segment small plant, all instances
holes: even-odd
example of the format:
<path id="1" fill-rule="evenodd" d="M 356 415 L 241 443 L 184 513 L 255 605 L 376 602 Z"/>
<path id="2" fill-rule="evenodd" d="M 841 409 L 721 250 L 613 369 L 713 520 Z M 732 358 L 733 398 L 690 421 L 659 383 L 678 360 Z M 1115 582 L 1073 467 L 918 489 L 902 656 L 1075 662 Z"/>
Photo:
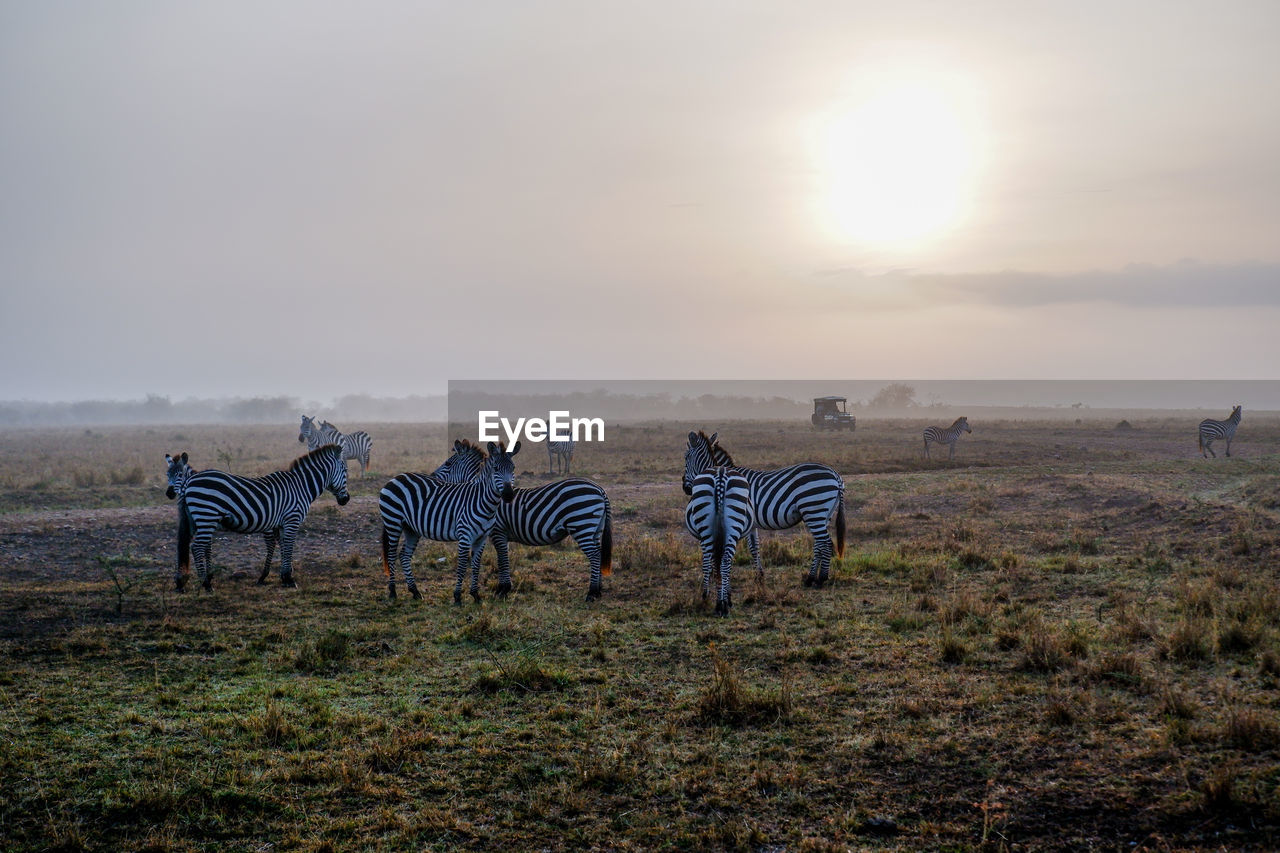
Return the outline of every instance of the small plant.
<path id="1" fill-rule="evenodd" d="M 712 647 L 713 684 L 703 691 L 698 700 L 695 711 L 697 719 L 705 723 L 720 723 L 737 726 L 788 719 L 792 710 L 792 701 L 789 683 L 785 678 L 777 690 L 765 690 L 743 685 L 729 662 L 720 656 L 719 652 Z"/>

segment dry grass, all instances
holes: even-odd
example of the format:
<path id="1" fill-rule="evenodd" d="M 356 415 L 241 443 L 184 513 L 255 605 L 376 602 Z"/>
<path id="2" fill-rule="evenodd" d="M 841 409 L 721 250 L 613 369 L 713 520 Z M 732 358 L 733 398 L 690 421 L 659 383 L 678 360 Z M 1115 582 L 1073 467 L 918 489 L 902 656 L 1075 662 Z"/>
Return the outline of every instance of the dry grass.
<path id="1" fill-rule="evenodd" d="M 1280 607 L 1276 488 L 1280 423 L 1250 418 L 1229 460 L 1200 460 L 1185 422 L 1126 415 L 1136 429 L 1122 434 L 1087 422 L 982 422 L 970 412 L 974 427 L 951 463 L 919 459 L 917 422 L 866 420 L 851 441 L 773 423 L 641 425 L 621 428 L 609 450 L 580 448 L 574 468 L 608 487 L 615 511 L 614 571 L 599 602 L 585 603 L 586 563 L 575 547 L 512 548 L 515 592 L 496 601 L 491 553 L 487 554 L 482 603 L 451 606 L 453 547 L 423 543 L 414 567 L 425 600 L 387 602 L 377 547 L 376 491 L 391 473 L 435 467 L 448 442 L 442 427 L 359 425 L 374 436 L 373 470 L 341 510 L 326 495 L 312 511 L 299 544 L 298 591 L 256 586 L 260 539 L 217 536 L 213 594 L 172 593 L 173 505 L 163 499 L 162 454 L 188 449 L 199 468 L 227 459 L 244 474 L 277 469 L 299 454 L 293 426 L 0 433 L 0 790 L 6 849 L 817 849 L 1264 849 L 1277 847 L 1280 793 Z M 827 589 L 802 588 L 812 547 L 806 534 L 762 533 L 763 579 L 738 555 L 732 616 L 717 621 L 699 595 L 698 549 L 682 528 L 680 449 L 688 427 L 716 426 L 736 456 L 762 466 L 819 458 L 845 473 L 849 511 L 848 549 Z M 541 460 L 531 456 L 519 484 L 545 483 Z"/>

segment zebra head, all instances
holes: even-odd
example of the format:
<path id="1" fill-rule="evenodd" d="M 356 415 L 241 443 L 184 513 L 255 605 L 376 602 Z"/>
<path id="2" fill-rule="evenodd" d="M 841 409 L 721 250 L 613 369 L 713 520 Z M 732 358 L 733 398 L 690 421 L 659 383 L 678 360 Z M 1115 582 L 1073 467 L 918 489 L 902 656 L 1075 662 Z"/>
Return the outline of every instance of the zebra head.
<path id="1" fill-rule="evenodd" d="M 967 434 L 972 432 L 967 420 L 967 416 L 958 418 L 952 428 L 961 427 Z"/>
<path id="2" fill-rule="evenodd" d="M 165 454 L 168 486 L 166 490 L 166 497 L 171 500 L 185 491 L 187 481 L 194 472 L 188 464 L 188 454 L 184 450 L 178 458 Z"/>
<path id="3" fill-rule="evenodd" d="M 314 433 L 316 429 L 313 418 L 302 414 L 301 419 L 300 431 L 298 437 L 299 443 L 306 443 L 310 436 Z"/>
<path id="4" fill-rule="evenodd" d="M 322 448 L 322 468 L 325 487 L 334 495 L 339 506 L 345 506 L 350 498 L 347 488 L 347 481 L 348 473 L 346 464 L 343 458 L 342 447 L 331 444 Z"/>
<path id="5" fill-rule="evenodd" d="M 682 488 L 686 495 L 692 495 L 693 482 L 696 477 L 712 467 L 713 449 L 719 433 L 713 433 L 709 438 L 702 430 L 696 433 L 691 431 L 688 436 L 688 442 L 685 454 L 685 467 L 682 479 Z"/>
<path id="6" fill-rule="evenodd" d="M 500 492 L 503 501 L 508 503 L 515 497 L 512 482 L 514 475 L 514 465 L 512 458 L 520 451 L 521 443 L 518 439 L 509 453 L 502 443 L 489 442 L 487 446 L 488 456 L 482 472 L 482 477 L 488 480 L 496 490 Z"/>
<path id="7" fill-rule="evenodd" d="M 480 472 L 487 457 L 483 449 L 467 440 L 455 440 L 453 454 L 430 475 L 444 482 L 457 483 L 471 482 Z"/>

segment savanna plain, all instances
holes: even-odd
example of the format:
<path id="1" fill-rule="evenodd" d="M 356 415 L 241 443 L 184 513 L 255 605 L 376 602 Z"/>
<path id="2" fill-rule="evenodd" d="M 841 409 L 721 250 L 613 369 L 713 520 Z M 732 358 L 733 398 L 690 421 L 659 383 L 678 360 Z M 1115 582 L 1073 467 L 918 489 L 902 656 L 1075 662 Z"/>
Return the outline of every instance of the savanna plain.
<path id="1" fill-rule="evenodd" d="M 1197 413 L 1134 413 L 1051 420 L 993 419 L 971 410 L 925 420 L 860 418 L 856 433 L 818 434 L 802 422 L 655 423 L 611 426 L 605 445 L 578 445 L 573 470 L 607 488 L 613 510 L 613 570 L 600 601 L 586 602 L 587 561 L 573 545 L 512 548 L 515 591 L 497 599 L 493 551 L 486 548 L 483 601 L 452 605 L 453 545 L 423 542 L 414 567 L 425 600 L 388 600 L 379 551 L 378 488 L 396 472 L 434 469 L 456 436 L 443 425 L 360 424 L 375 440 L 368 477 L 351 464 L 352 501 L 341 509 L 327 493 L 314 504 L 295 553 L 298 590 L 258 584 L 262 538 L 217 534 L 212 592 L 174 593 L 176 506 L 164 498 L 163 454 L 189 451 L 193 465 L 262 475 L 301 455 L 294 426 L 158 427 L 0 431 L 0 848 L 7 850 L 802 850 L 1275 849 L 1280 837 L 1280 417 L 1246 413 L 1229 458 L 1202 459 L 1196 446 Z M 762 533 L 765 572 L 759 578 L 740 547 L 730 616 L 718 619 L 701 597 L 697 546 L 683 529 L 682 460 L 687 431 L 715 430 L 740 464 L 768 468 L 810 459 L 832 465 L 846 478 L 847 542 L 828 587 L 804 588 L 812 542 L 804 531 Z M 974 432 L 925 461 L 920 430 L 967 413 Z M 517 457 L 517 487 L 549 482 L 544 448 L 528 444 Z"/>

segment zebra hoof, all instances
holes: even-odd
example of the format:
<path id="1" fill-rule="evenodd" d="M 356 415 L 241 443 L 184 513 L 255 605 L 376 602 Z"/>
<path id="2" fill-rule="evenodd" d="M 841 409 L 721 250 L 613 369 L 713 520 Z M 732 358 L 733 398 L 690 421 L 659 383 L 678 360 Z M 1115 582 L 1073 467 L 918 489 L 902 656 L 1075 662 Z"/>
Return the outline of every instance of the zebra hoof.
<path id="1" fill-rule="evenodd" d="M 455 606 L 460 606 L 462 603 L 461 591 L 455 591 L 453 598 L 453 602 Z"/>
<path id="2" fill-rule="evenodd" d="M 471 591 L 470 594 L 474 602 L 478 603 L 482 601 L 482 598 L 478 591 Z"/>
<path id="3" fill-rule="evenodd" d="M 501 584 L 496 588 L 495 593 L 496 597 L 502 599 L 506 599 L 512 588 L 512 584 L 506 583 L 508 584 Z"/>
<path id="4" fill-rule="evenodd" d="M 728 615 L 730 610 L 730 603 L 726 600 L 719 600 L 716 605 L 715 612 L 717 616 L 723 617 Z"/>
<path id="5" fill-rule="evenodd" d="M 267 585 L 267 581 L 268 579 L 266 575 L 262 575 L 257 581 L 257 585 L 262 586 Z"/>
<path id="6" fill-rule="evenodd" d="M 416 587 L 416 585 L 409 585 L 408 589 L 411 595 L 414 600 L 421 600 L 422 596 Z"/>
<path id="7" fill-rule="evenodd" d="M 586 601 L 592 601 L 599 600 L 602 596 L 602 587 L 594 585 L 590 587 L 586 597 Z"/>
<path id="8" fill-rule="evenodd" d="M 388 596 L 390 600 L 394 600 L 397 598 L 397 594 L 396 589 L 394 584 L 388 584 Z"/>
<path id="9" fill-rule="evenodd" d="M 206 579 L 206 580 L 202 582 L 202 586 L 204 590 L 210 592 L 212 591 L 211 580 Z"/>
<path id="10" fill-rule="evenodd" d="M 186 579 L 181 577 L 175 579 L 175 591 L 180 593 L 185 592 L 186 584 Z"/>
<path id="11" fill-rule="evenodd" d="M 281 581 L 281 586 L 285 588 L 296 588 L 296 584 L 291 574 L 282 576 Z"/>
<path id="12" fill-rule="evenodd" d="M 809 588 L 815 585 L 815 578 L 810 575 L 805 575 L 803 578 L 802 583 L 805 588 Z"/>

